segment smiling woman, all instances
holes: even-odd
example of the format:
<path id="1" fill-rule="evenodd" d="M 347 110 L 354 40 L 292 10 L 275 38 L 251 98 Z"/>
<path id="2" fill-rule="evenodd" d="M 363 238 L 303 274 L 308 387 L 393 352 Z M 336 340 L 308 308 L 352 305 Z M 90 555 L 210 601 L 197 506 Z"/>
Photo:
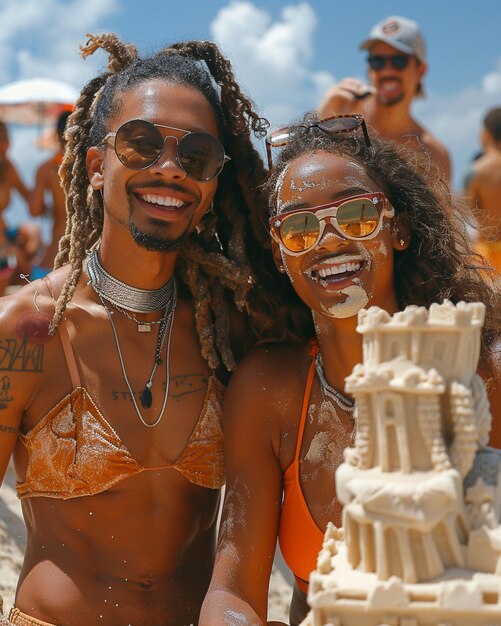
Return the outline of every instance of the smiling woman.
<path id="1" fill-rule="evenodd" d="M 334 474 L 354 436 L 353 398 L 344 392 L 344 380 L 362 358 L 362 338 L 356 331 L 358 311 L 374 304 L 392 314 L 410 304 L 429 306 L 446 298 L 452 300 L 483 301 L 487 307 L 487 323 L 482 336 L 482 372 L 488 376 L 494 374 L 493 347 L 501 332 L 499 285 L 485 275 L 457 220 L 446 187 L 428 179 L 405 158 L 408 154 L 393 144 L 364 136 L 359 123 L 348 133 L 308 116 L 303 124 L 291 125 L 267 185 L 273 250 L 279 273 L 276 284 L 289 283 L 290 290 L 281 324 L 287 324 L 288 314 L 301 304 L 309 309 L 314 323 L 314 336 L 303 343 L 266 346 L 255 351 L 242 361 L 230 383 L 225 400 L 224 419 L 227 466 L 227 489 L 215 570 L 202 613 L 200 626 L 232 625 L 231 613 L 238 610 L 242 624 L 266 624 L 266 594 L 277 534 L 284 559 L 296 577 L 290 613 L 290 625 L 297 626 L 305 616 L 309 573 L 314 569 L 327 522 L 332 521 L 340 527 L 342 509 L 336 495 Z"/>

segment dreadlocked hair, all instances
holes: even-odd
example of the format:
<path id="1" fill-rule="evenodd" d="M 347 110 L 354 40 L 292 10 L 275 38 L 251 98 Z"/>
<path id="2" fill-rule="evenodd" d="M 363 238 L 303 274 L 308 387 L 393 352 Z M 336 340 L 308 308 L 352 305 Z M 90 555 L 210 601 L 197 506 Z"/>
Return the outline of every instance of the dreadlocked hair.
<path id="1" fill-rule="evenodd" d="M 292 132 L 290 142 L 284 147 L 275 163 L 273 172 L 266 184 L 266 191 L 272 215 L 277 212 L 277 195 L 282 174 L 289 163 L 301 155 L 318 151 L 326 151 L 358 162 L 370 177 L 384 192 L 410 233 L 410 244 L 407 249 L 394 252 L 394 279 L 398 301 L 401 308 L 411 304 L 428 307 L 434 302 L 442 302 L 445 298 L 455 303 L 463 300 L 468 302 L 479 301 L 486 305 L 486 316 L 482 332 L 481 369 L 491 375 L 495 373 L 498 356 L 494 353 L 498 350 L 501 330 L 501 297 L 499 275 L 486 267 L 484 259 L 473 250 L 466 226 L 465 209 L 453 200 L 447 183 L 441 179 L 439 170 L 429 161 L 423 162 L 422 157 L 404 147 L 371 134 L 371 147 L 367 146 L 357 132 L 329 134 L 317 127 L 309 127 L 307 123 L 318 121 L 315 114 L 307 114 L 304 126 L 297 126 L 297 132 Z"/>
<path id="2" fill-rule="evenodd" d="M 204 217 L 195 231 L 183 242 L 176 264 L 176 274 L 181 292 L 191 296 L 194 302 L 197 329 L 203 355 L 212 368 L 217 368 L 221 360 L 229 372 L 235 368 L 235 361 L 229 338 L 229 321 L 232 304 L 228 299 L 229 291 L 236 308 L 250 310 L 248 294 L 256 283 L 262 267 L 271 267 L 271 253 L 265 246 L 267 235 L 262 188 L 266 173 L 263 163 L 251 140 L 251 131 L 261 138 L 265 133 L 269 123 L 254 111 L 253 104 L 241 91 L 235 79 L 229 62 L 212 42 L 189 42 L 174 44 L 147 58 L 140 58 L 134 46 L 121 43 L 113 33 L 90 37 L 82 52 L 84 58 L 101 48 L 109 54 L 108 70 L 92 80 L 85 86 L 68 121 L 65 133 L 66 145 L 60 174 L 67 201 L 67 224 L 55 262 L 56 268 L 64 264 L 70 264 L 70 272 L 57 301 L 50 332 L 55 332 L 83 271 L 83 265 L 88 249 L 101 239 L 104 215 L 102 195 L 89 186 L 85 161 L 88 148 L 102 145 L 109 128 L 109 121 L 120 112 L 123 94 L 148 80 L 158 79 L 170 84 L 188 85 L 200 91 L 212 106 L 225 151 L 231 158 L 220 174 L 212 209 Z"/>

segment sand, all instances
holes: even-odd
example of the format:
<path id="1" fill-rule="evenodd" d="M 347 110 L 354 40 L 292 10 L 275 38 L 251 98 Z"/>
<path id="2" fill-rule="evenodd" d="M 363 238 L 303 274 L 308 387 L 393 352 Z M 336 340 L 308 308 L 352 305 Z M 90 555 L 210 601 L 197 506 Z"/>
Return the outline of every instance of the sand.
<path id="1" fill-rule="evenodd" d="M 15 479 L 12 467 L 9 466 L 6 477 L 0 491 L 0 594 L 4 599 L 4 614 L 7 614 L 13 604 L 17 579 L 21 568 L 26 539 L 26 534 L 19 501 L 15 493 Z M 291 586 L 286 579 L 287 575 L 284 565 L 278 555 L 274 569 L 270 586 L 269 603 L 269 619 L 282 620 L 287 622 L 288 608 L 291 595 Z"/>

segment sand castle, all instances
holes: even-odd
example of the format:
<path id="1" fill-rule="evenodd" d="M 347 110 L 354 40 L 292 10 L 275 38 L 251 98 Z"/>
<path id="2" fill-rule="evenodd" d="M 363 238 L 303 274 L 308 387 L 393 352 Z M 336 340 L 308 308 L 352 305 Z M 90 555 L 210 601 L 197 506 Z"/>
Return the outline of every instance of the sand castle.
<path id="1" fill-rule="evenodd" d="M 411 306 L 393 316 L 376 307 L 359 312 L 358 329 L 363 335 L 363 364 L 357 365 L 346 381 L 346 390 L 355 397 L 357 405 L 357 431 L 354 447 L 345 449 L 345 461 L 336 472 L 337 495 L 344 506 L 342 530 L 329 524 L 315 570 L 310 577 L 308 600 L 312 609 L 302 626 L 501 626 L 501 452 L 486 447 L 491 419 L 484 384 L 476 373 L 485 308 L 482 303 L 444 303 L 429 308 Z"/>

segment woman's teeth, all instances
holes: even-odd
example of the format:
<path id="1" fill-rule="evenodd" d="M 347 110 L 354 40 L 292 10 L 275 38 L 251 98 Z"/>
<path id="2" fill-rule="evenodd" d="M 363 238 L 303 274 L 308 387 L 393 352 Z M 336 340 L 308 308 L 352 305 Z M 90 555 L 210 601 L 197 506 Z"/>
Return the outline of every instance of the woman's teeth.
<path id="1" fill-rule="evenodd" d="M 185 203 L 181 200 L 177 198 L 168 197 L 152 194 L 146 194 L 140 196 L 142 200 L 146 202 L 163 206 L 170 206 L 178 208 L 182 207 Z"/>
<path id="2" fill-rule="evenodd" d="M 354 272 L 358 271 L 361 267 L 361 262 L 349 262 L 341 264 L 319 269 L 317 273 L 320 278 L 325 278 L 329 276 L 336 275 L 348 272 Z"/>

